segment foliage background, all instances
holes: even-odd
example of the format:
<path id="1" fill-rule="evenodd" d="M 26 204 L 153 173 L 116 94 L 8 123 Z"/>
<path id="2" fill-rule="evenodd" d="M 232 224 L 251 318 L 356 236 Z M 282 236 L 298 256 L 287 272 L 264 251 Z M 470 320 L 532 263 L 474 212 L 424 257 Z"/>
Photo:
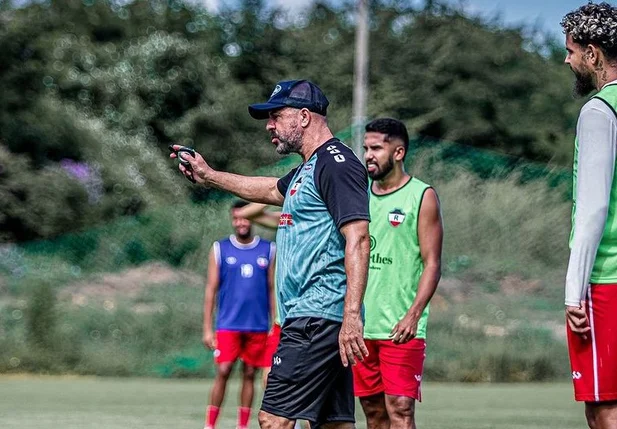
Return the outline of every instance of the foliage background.
<path id="1" fill-rule="evenodd" d="M 265 139 L 264 124 L 248 117 L 247 104 L 265 100 L 278 80 L 303 77 L 318 82 L 330 100 L 329 123 L 349 143 L 352 101 L 354 24 L 351 4 L 334 9 L 320 3 L 299 15 L 265 7 L 260 0 L 246 0 L 215 15 L 183 2 L 155 0 L 126 3 L 94 0 L 53 0 L 16 7 L 5 1 L 0 2 L 0 302 L 0 372 L 40 372 L 115 375 L 202 376 L 212 374 L 211 357 L 200 346 L 202 283 L 207 252 L 213 240 L 229 233 L 228 196 L 188 184 L 167 157 L 169 143 L 178 142 L 198 148 L 215 167 L 240 173 L 281 175 L 298 160 L 292 156 L 280 160 Z M 574 128 L 582 101 L 571 98 L 571 73 L 562 63 L 562 43 L 526 28 L 505 28 L 498 22 L 466 15 L 456 8 L 428 0 L 420 9 L 401 2 L 375 2 L 371 5 L 369 117 L 390 116 L 403 119 L 414 136 L 408 170 L 436 186 L 442 201 L 446 226 L 444 276 L 433 310 L 427 377 L 434 380 L 481 381 L 518 381 L 563 378 L 568 372 L 562 328 L 562 299 L 569 225 L 570 169 Z"/>

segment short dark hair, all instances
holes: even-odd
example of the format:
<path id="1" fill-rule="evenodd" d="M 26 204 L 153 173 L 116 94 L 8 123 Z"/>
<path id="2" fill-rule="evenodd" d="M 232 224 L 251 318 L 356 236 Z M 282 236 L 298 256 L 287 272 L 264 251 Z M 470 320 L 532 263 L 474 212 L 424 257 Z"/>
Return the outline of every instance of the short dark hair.
<path id="1" fill-rule="evenodd" d="M 405 157 L 408 151 L 409 141 L 408 132 L 406 126 L 401 121 L 390 118 L 378 118 L 368 123 L 365 127 L 365 132 L 375 132 L 387 135 L 386 142 L 393 138 L 398 138 L 402 140 L 405 151 Z"/>
<path id="2" fill-rule="evenodd" d="M 235 209 L 241 208 L 246 206 L 250 203 L 249 202 L 242 200 L 235 200 L 231 208 L 232 210 Z"/>
<path id="3" fill-rule="evenodd" d="M 591 2 L 565 15 L 560 24 L 563 28 L 564 33 L 571 36 L 573 41 L 581 45 L 592 44 L 598 46 L 609 60 L 617 60 L 617 7 L 612 6 L 606 2 L 595 4 Z"/>

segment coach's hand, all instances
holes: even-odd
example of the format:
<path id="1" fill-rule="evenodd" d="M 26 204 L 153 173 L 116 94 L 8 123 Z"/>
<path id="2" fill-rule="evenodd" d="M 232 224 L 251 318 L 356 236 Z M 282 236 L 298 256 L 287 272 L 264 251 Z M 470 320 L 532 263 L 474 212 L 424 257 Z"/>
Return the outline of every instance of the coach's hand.
<path id="1" fill-rule="evenodd" d="M 591 330 L 585 309 L 585 304 L 586 303 L 582 302 L 580 307 L 574 306 L 566 306 L 566 316 L 567 322 L 572 332 L 580 336 L 586 340 L 587 338 L 587 333 Z"/>
<path id="2" fill-rule="evenodd" d="M 208 348 L 212 350 L 216 350 L 216 338 L 214 332 L 210 331 L 206 331 L 208 332 L 204 332 L 203 341 L 204 345 Z"/>
<path id="3" fill-rule="evenodd" d="M 364 342 L 363 335 L 363 325 L 360 313 L 355 313 L 351 314 L 347 313 L 344 315 L 339 337 L 339 349 L 342 362 L 344 367 L 348 367 L 349 363 L 356 365 L 356 358 L 362 361 L 366 355 L 368 357 L 368 350 Z"/>
<path id="4" fill-rule="evenodd" d="M 419 317 L 419 315 L 414 313 L 407 313 L 393 328 L 390 334 L 390 337 L 395 344 L 402 344 L 406 343 L 415 338 L 417 332 L 417 328 Z"/>
<path id="5" fill-rule="evenodd" d="M 207 163 L 201 155 L 197 152 L 195 152 L 195 157 L 193 157 L 189 154 L 185 152 L 181 152 L 179 155 L 183 160 L 190 163 L 190 168 L 185 167 L 181 162 L 179 165 L 179 169 L 189 180 L 193 179 L 197 183 L 205 185 L 209 185 L 209 179 L 214 171 Z M 178 150 L 182 146 L 178 145 L 173 145 L 174 150 Z M 177 156 L 173 151 L 170 155 L 171 158 L 176 158 Z"/>

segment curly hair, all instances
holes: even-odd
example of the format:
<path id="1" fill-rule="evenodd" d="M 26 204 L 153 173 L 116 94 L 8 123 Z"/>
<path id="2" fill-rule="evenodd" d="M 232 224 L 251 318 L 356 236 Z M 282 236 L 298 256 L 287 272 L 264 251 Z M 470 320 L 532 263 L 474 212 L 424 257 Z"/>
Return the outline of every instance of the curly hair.
<path id="1" fill-rule="evenodd" d="M 617 7 L 612 6 L 606 2 L 595 4 L 591 2 L 565 15 L 561 22 L 565 34 L 571 35 L 573 41 L 583 45 L 592 44 L 598 46 L 609 59 L 617 59 Z"/>

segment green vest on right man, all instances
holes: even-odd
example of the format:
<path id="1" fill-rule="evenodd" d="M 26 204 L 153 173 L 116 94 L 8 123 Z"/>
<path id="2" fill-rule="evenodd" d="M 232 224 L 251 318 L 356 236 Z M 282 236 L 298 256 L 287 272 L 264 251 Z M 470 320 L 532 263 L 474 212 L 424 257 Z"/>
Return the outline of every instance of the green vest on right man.
<path id="1" fill-rule="evenodd" d="M 402 188 L 385 195 L 376 195 L 371 190 L 370 203 L 371 222 L 369 227 L 371 247 L 368 280 L 364 302 L 366 316 L 364 332 L 364 338 L 376 340 L 387 340 L 392 329 L 405 315 L 411 306 L 416 296 L 420 278 L 424 269 L 424 265 L 421 257 L 418 236 L 418 219 L 421 202 L 425 191 L 431 187 L 417 179 L 412 177 Z M 426 339 L 426 328 L 430 306 L 426 306 L 418 323 L 416 338 Z"/>
<path id="2" fill-rule="evenodd" d="M 614 171 L 613 180 L 611 187 L 609 205 L 605 228 L 597 252 L 590 280 L 590 283 L 599 284 L 604 284 L 617 283 L 617 171 Z M 576 193 L 578 166 L 579 141 L 578 143 L 578 136 L 575 141 L 575 149 L 573 171 L 573 192 L 574 198 L 572 210 L 572 227 L 570 239 L 570 246 L 574 237 L 576 205 Z M 593 97 L 602 100 L 615 111 L 617 111 L 617 84 L 613 84 L 607 86 Z"/>

